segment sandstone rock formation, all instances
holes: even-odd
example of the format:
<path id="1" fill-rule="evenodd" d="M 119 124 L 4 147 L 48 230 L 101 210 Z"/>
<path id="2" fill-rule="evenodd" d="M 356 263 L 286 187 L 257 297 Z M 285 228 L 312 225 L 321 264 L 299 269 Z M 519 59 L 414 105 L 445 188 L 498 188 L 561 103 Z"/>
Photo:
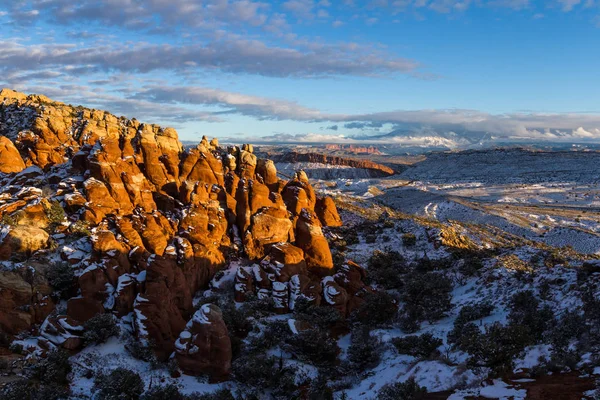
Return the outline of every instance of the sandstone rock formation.
<path id="1" fill-rule="evenodd" d="M 333 165 L 346 166 L 369 170 L 372 177 L 382 177 L 394 175 L 395 171 L 391 168 L 368 160 L 357 160 L 344 158 L 336 156 L 329 156 L 324 154 L 314 153 L 307 153 L 289 152 L 274 160 L 277 162 L 293 163 L 304 162 L 317 163 Z"/>
<path id="2" fill-rule="evenodd" d="M 277 312 L 288 312 L 301 297 L 319 305 L 324 294 L 320 276 L 334 274 L 331 253 L 322 228 L 342 224 L 332 199 L 318 197 L 304 172 L 299 172 L 290 180 L 280 179 L 274 161 L 258 158 L 251 144 L 221 148 L 217 140 L 204 137 L 196 147 L 184 149 L 175 131 L 99 111 L 59 103 L 42 96 L 3 90 L 0 94 L 0 218 L 0 259 L 46 263 L 59 257 L 74 274 L 73 283 L 62 292 L 69 295 L 65 314 L 48 317 L 57 299 L 50 287 L 32 283 L 13 271 L 0 271 L 0 329 L 11 334 L 37 327 L 45 343 L 73 350 L 81 345 L 81 325 L 99 313 L 111 313 L 131 321 L 137 339 L 154 347 L 158 359 L 166 361 L 174 351 L 182 371 L 192 374 L 210 373 L 217 380 L 227 376 L 231 364 L 231 344 L 219 309 L 211 305 L 195 311 L 191 300 L 199 290 L 206 289 L 216 273 L 226 265 L 230 254 L 249 259 L 248 266 L 240 268 L 235 277 L 235 300 L 244 302 L 250 294 L 274 299 Z M 58 204 L 64 214 L 51 215 Z"/>
<path id="3" fill-rule="evenodd" d="M 195 313 L 175 342 L 176 359 L 181 369 L 188 374 L 195 375 L 208 374 L 216 381 L 226 379 L 230 372 L 232 355 L 230 338 L 220 310 L 217 306 L 210 304 L 205 304 Z"/>

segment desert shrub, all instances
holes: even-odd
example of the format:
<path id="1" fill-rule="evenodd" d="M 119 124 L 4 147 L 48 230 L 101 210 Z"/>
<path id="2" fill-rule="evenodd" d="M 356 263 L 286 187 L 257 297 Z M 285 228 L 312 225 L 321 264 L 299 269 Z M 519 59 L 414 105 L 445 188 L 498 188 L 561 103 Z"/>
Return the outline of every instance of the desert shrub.
<path id="1" fill-rule="evenodd" d="M 273 308 L 273 301 L 271 297 L 268 297 L 261 299 L 254 295 L 249 295 L 246 302 L 242 305 L 241 310 L 246 316 L 246 319 L 253 320 L 258 320 L 273 314 L 272 310 Z"/>
<path id="2" fill-rule="evenodd" d="M 220 306 L 221 312 L 222 310 L 223 319 L 227 327 L 232 346 L 232 353 L 234 358 L 238 357 L 241 351 L 242 343 L 243 339 L 248 335 L 252 328 L 252 324 L 249 319 L 248 313 L 244 307 L 237 308 L 234 302 L 228 302 Z"/>
<path id="3" fill-rule="evenodd" d="M 66 216 L 65 212 L 63 208 L 58 201 L 51 201 L 49 207 L 47 207 L 45 211 L 49 221 L 51 225 L 55 226 L 62 223 L 65 220 Z"/>
<path id="4" fill-rule="evenodd" d="M 387 289 L 397 289 L 403 286 L 402 276 L 406 271 L 406 262 L 399 252 L 391 251 L 385 252 L 377 250 L 373 252 L 373 254 L 368 262 L 368 275 L 365 283 L 371 284 L 375 283 Z"/>
<path id="5" fill-rule="evenodd" d="M 454 323 L 454 329 L 460 328 L 469 322 L 479 320 L 490 315 L 494 308 L 492 304 L 488 302 L 482 302 L 477 304 L 464 306 L 460 311 Z"/>
<path id="6" fill-rule="evenodd" d="M 348 349 L 348 358 L 354 367 L 360 371 L 363 371 L 368 368 L 372 368 L 378 365 L 380 360 L 380 341 L 375 337 L 370 334 L 369 328 L 365 327 L 359 327 L 352 332 L 350 345 Z"/>
<path id="7" fill-rule="evenodd" d="M 464 306 L 460 311 L 454 323 L 453 329 L 448 333 L 447 338 L 448 342 L 460 349 L 468 352 L 468 348 L 473 337 L 478 335 L 480 331 L 475 324 L 469 322 L 478 320 L 490 315 L 494 308 L 494 306 L 487 302 L 483 302 L 478 304 Z"/>
<path id="8" fill-rule="evenodd" d="M 339 350 L 337 343 L 329 334 L 327 331 L 316 328 L 301 331 L 298 334 L 290 335 L 287 339 L 285 348 L 297 356 L 301 360 L 309 363 L 313 365 L 322 366 L 332 365 L 336 361 Z"/>
<path id="9" fill-rule="evenodd" d="M 9 226 L 13 227 L 17 225 L 18 222 L 16 218 L 7 213 L 5 213 L 4 215 L 3 213 L 1 220 L 0 219 L 0 224 Z"/>
<path id="10" fill-rule="evenodd" d="M 452 282 L 442 274 L 430 272 L 422 274 L 417 272 L 412 272 L 407 278 L 401 294 L 401 300 L 405 302 L 404 314 L 419 321 L 425 320 L 432 322 L 443 317 L 448 310 L 452 307 L 451 300 Z"/>
<path id="11" fill-rule="evenodd" d="M 74 284 L 74 274 L 73 269 L 68 262 L 57 262 L 49 265 L 45 272 L 45 276 L 50 284 L 62 299 L 67 299 Z"/>
<path id="12" fill-rule="evenodd" d="M 406 233 L 402 235 L 402 241 L 404 245 L 405 246 L 412 246 L 416 245 L 417 240 L 415 235 L 412 233 Z"/>
<path id="13" fill-rule="evenodd" d="M 499 323 L 494 323 L 487 327 L 485 331 L 473 338 L 473 342 L 468 345 L 468 351 L 471 355 L 468 361 L 468 365 L 472 367 L 490 367 L 494 373 L 498 375 L 511 372 L 512 370 L 514 361 L 531 342 L 531 338 L 529 330 L 526 326 L 511 324 L 504 326 Z"/>
<path id="14" fill-rule="evenodd" d="M 366 325 L 373 327 L 384 325 L 392 321 L 396 315 L 397 311 L 397 306 L 396 302 L 392 296 L 386 292 L 382 291 L 375 292 L 366 294 L 363 301 L 356 310 L 353 311 L 350 318 L 353 323 Z"/>
<path id="15" fill-rule="evenodd" d="M 407 333 L 413 333 L 419 330 L 420 328 L 422 317 L 418 312 L 416 308 L 408 307 L 404 307 L 402 314 L 398 319 L 399 325 L 402 330 Z"/>
<path id="16" fill-rule="evenodd" d="M 478 326 L 471 322 L 461 325 L 455 325 L 453 329 L 448 333 L 447 340 L 454 347 L 459 349 L 468 353 L 474 352 L 473 347 L 479 339 L 481 332 Z"/>
<path id="17" fill-rule="evenodd" d="M 345 319 L 334 307 L 323 307 L 315 305 L 306 299 L 301 298 L 296 301 L 294 309 L 294 314 L 296 319 L 307 322 L 322 329 L 327 329 L 341 324 L 345 324 Z"/>
<path id="18" fill-rule="evenodd" d="M 318 377 L 310 382 L 310 385 L 308 389 L 308 399 L 313 400 L 334 400 L 334 390 L 331 386 L 330 378 L 324 373 L 319 373 Z"/>
<path id="19" fill-rule="evenodd" d="M 566 350 L 573 339 L 578 339 L 586 332 L 587 328 L 585 318 L 581 315 L 577 313 L 577 309 L 565 314 L 553 324 L 553 326 L 548 336 L 550 342 L 554 350 Z"/>
<path id="20" fill-rule="evenodd" d="M 583 309 L 585 317 L 590 320 L 596 321 L 600 321 L 600 298 L 597 297 L 595 293 L 595 288 L 591 285 L 586 285 L 581 291 L 580 297 L 583 304 Z"/>
<path id="21" fill-rule="evenodd" d="M 89 224 L 83 221 L 76 221 L 76 222 L 70 225 L 70 230 L 72 234 L 78 237 L 88 237 L 92 235 Z"/>
<path id="22" fill-rule="evenodd" d="M 340 251 L 332 251 L 332 257 L 334 268 L 337 270 L 342 267 L 345 264 L 346 260 L 346 254 Z"/>
<path id="23" fill-rule="evenodd" d="M 139 341 L 134 338 L 132 338 L 125 344 L 125 348 L 130 355 L 136 359 L 150 363 L 154 367 L 158 366 L 159 363 L 154 352 L 152 344 L 146 345 Z"/>
<path id="24" fill-rule="evenodd" d="M 443 344 L 442 340 L 433 336 L 431 333 L 427 333 L 419 336 L 410 336 L 392 339 L 392 343 L 400 354 L 407 354 L 422 359 L 426 359 L 438 354 L 440 352 L 436 349 Z"/>
<path id="25" fill-rule="evenodd" d="M 354 245 L 359 243 L 359 241 L 358 234 L 356 230 L 348 230 L 344 235 L 344 241 L 345 239 L 347 245 Z"/>
<path id="26" fill-rule="evenodd" d="M 69 391 L 67 388 L 51 383 L 40 384 L 27 380 L 21 380 L 9 383 L 0 389 L 0 399 L 5 400 L 65 400 L 69 398 Z"/>
<path id="27" fill-rule="evenodd" d="M 429 272 L 446 270 L 452 266 L 452 261 L 450 258 L 438 259 L 432 259 L 425 257 L 415 261 L 414 269 L 418 272 L 424 273 Z"/>
<path id="28" fill-rule="evenodd" d="M 91 318 L 91 319 L 84 323 L 84 330 L 83 339 L 86 344 L 98 344 L 105 343 L 111 336 L 119 336 L 120 330 L 116 323 L 114 316 L 111 314 L 106 313 L 102 314 L 98 314 Z"/>
<path id="29" fill-rule="evenodd" d="M 124 368 L 117 368 L 108 374 L 100 373 L 96 378 L 94 382 L 94 390 L 98 392 L 99 399 L 107 400 L 138 400 L 144 391 L 144 384 L 139 374 Z"/>
<path id="30" fill-rule="evenodd" d="M 476 274 L 480 270 L 484 267 L 483 259 L 476 257 L 466 257 L 463 261 L 459 268 L 459 272 L 460 272 L 464 275 L 468 276 L 472 276 Z"/>
<path id="31" fill-rule="evenodd" d="M 294 369 L 285 366 L 283 358 L 278 358 L 261 354 L 251 354 L 242 356 L 233 362 L 232 367 L 232 375 L 237 382 L 260 391 L 271 389 L 276 393 L 289 393 L 291 397 L 297 389 L 295 382 L 295 374 Z"/>
<path id="32" fill-rule="evenodd" d="M 27 372 L 27 376 L 32 379 L 45 383 L 52 383 L 58 385 L 66 385 L 69 383 L 68 379 L 68 375 L 71 371 L 71 366 L 69 362 L 69 354 L 63 350 L 55 350 L 47 354 L 46 358 L 31 366 Z"/>
<path id="33" fill-rule="evenodd" d="M 142 400 L 163 400 L 167 399 L 172 400 L 187 400 L 187 397 L 181 393 L 178 386 L 174 384 L 169 384 L 162 386 L 156 386 L 146 391 L 141 397 Z"/>
<path id="34" fill-rule="evenodd" d="M 377 397 L 380 400 L 417 400 L 424 399 L 427 393 L 427 390 L 416 383 L 415 379 L 411 377 L 407 381 L 384 385 L 378 392 Z"/>
<path id="35" fill-rule="evenodd" d="M 377 235 L 375 234 L 367 234 L 365 237 L 365 241 L 367 244 L 371 244 L 375 243 L 377 239 Z"/>
<path id="36" fill-rule="evenodd" d="M 542 339 L 544 332 L 548 330 L 554 318 L 553 312 L 548 306 L 540 307 L 539 301 L 535 296 L 532 291 L 526 290 L 514 294 L 511 299 L 509 307 L 510 311 L 508 318 L 510 323 L 514 325 L 520 325 L 525 327 L 529 330 L 532 344 Z"/>
<path id="37" fill-rule="evenodd" d="M 246 352 L 255 353 L 259 353 L 286 342 L 289 336 L 292 334 L 287 322 L 279 320 L 267 322 L 262 331 L 262 334 L 249 337 L 247 346 L 245 346 Z"/>
<path id="38" fill-rule="evenodd" d="M 237 400 L 233 395 L 229 389 L 224 388 L 212 393 L 199 393 L 195 392 L 190 395 L 186 396 L 188 400 Z"/>

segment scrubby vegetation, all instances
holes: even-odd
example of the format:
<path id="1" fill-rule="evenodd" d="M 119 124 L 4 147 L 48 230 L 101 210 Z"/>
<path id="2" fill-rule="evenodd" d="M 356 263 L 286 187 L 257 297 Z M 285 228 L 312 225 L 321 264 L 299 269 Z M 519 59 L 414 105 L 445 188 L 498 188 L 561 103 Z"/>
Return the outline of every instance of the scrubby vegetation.
<path id="1" fill-rule="evenodd" d="M 100 399 L 109 400 L 138 400 L 144 391 L 144 384 L 139 374 L 124 368 L 118 368 L 107 374 L 101 372 L 94 381 L 94 389 Z"/>
<path id="2" fill-rule="evenodd" d="M 120 330 L 116 323 L 114 315 L 109 314 L 98 314 L 84 323 L 84 330 L 83 339 L 86 344 L 100 344 L 106 342 L 111 336 L 119 336 Z"/>
<path id="3" fill-rule="evenodd" d="M 385 385 L 378 393 L 378 399 L 383 400 L 415 400 L 424 399 L 427 392 L 425 388 L 419 386 L 413 378 L 411 378 L 405 382 L 400 382 Z"/>
<path id="4" fill-rule="evenodd" d="M 74 273 L 72 267 L 66 262 L 57 262 L 50 264 L 46 270 L 45 274 L 48 281 L 57 293 L 58 297 L 66 299 L 70 297 L 70 293 L 75 281 Z"/>
<path id="5" fill-rule="evenodd" d="M 352 364 L 353 367 L 360 371 L 364 371 L 365 369 L 374 367 L 380 362 L 381 344 L 377 338 L 371 335 L 370 329 L 364 326 L 356 329 L 352 332 L 351 343 L 348 349 L 348 359 Z"/>
<path id="6" fill-rule="evenodd" d="M 418 336 L 410 336 L 399 338 L 393 338 L 392 343 L 398 352 L 397 353 L 410 355 L 421 359 L 425 359 L 437 356 L 439 353 L 438 349 L 444 342 L 440 339 L 435 337 L 429 333 Z"/>
<path id="7" fill-rule="evenodd" d="M 407 277 L 401 295 L 401 299 L 404 303 L 403 316 L 401 321 L 403 329 L 409 332 L 414 332 L 418 327 L 420 322 L 425 321 L 433 322 L 443 317 L 447 311 L 452 307 L 451 298 L 452 282 L 441 273 L 433 272 L 411 272 Z"/>
<path id="8" fill-rule="evenodd" d="M 393 251 L 385 252 L 376 250 L 368 262 L 368 278 L 367 283 L 374 283 L 380 285 L 386 289 L 396 289 L 401 288 L 403 284 L 402 275 L 406 272 L 407 268 L 406 262 L 402 256 L 397 252 Z"/>
<path id="9" fill-rule="evenodd" d="M 19 380 L 8 384 L 0 390 L 0 398 L 4 400 L 22 400 L 26 399 L 45 400 L 56 400 L 69 398 L 69 374 L 72 368 L 68 360 L 69 354 L 65 351 L 52 351 L 43 359 L 28 367 L 25 372 L 27 380 Z"/>

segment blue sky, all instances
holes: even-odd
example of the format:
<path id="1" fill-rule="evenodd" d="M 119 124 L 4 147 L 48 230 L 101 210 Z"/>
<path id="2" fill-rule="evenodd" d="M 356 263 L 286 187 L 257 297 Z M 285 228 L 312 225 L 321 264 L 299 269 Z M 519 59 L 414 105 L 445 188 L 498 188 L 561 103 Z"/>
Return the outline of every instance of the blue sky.
<path id="1" fill-rule="evenodd" d="M 196 140 L 203 135 L 240 140 L 349 142 L 400 131 L 394 138 L 372 140 L 414 143 L 417 137 L 437 135 L 458 141 L 485 135 L 493 138 L 562 141 L 600 141 L 600 0 L 340 0 L 294 0 L 268 1 L 236 0 L 102 0 L 73 2 L 65 0 L 0 1 L 0 86 L 33 93 L 42 93 L 57 100 L 100 108 L 116 113 L 177 128 L 183 140 Z"/>

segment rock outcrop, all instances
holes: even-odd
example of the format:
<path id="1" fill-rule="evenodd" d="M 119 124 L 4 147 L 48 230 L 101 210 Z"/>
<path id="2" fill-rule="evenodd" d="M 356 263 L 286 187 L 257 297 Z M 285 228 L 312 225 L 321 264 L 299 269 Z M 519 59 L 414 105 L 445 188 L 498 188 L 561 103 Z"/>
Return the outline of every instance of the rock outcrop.
<path id="1" fill-rule="evenodd" d="M 395 171 L 390 167 L 367 160 L 361 160 L 349 159 L 336 156 L 329 156 L 324 154 L 314 153 L 309 153 L 287 152 L 275 160 L 276 162 L 283 163 L 293 163 L 304 162 L 324 164 L 342 166 L 346 166 L 354 168 L 364 169 L 369 171 L 372 177 L 382 177 L 394 175 Z"/>
<path id="2" fill-rule="evenodd" d="M 195 375 L 209 374 L 214 381 L 225 380 L 228 376 L 230 371 L 232 355 L 230 338 L 220 310 L 217 306 L 210 304 L 205 304 L 195 313 L 175 342 L 175 352 L 177 363 L 184 373 Z"/>
<path id="3" fill-rule="evenodd" d="M 72 286 L 67 280 L 61 293 L 66 300 L 66 313 L 49 316 L 58 297 L 49 286 L 36 286 L 13 271 L 0 272 L 0 329 L 11 334 L 37 327 L 45 343 L 73 350 L 81 345 L 82 325 L 99 313 L 110 313 L 130 321 L 137 339 L 153 347 L 159 360 L 166 361 L 174 351 L 182 371 L 191 374 L 211 374 L 215 380 L 227 378 L 231 362 L 231 343 L 219 308 L 207 305 L 195 312 L 192 300 L 199 290 L 206 289 L 216 273 L 224 267 L 230 254 L 247 258 L 251 265 L 240 269 L 235 276 L 236 301 L 245 301 L 250 294 L 274 299 L 275 312 L 289 312 L 301 297 L 318 305 L 325 294 L 321 284 L 322 276 L 334 274 L 331 252 L 322 229 L 342 224 L 332 199 L 318 197 L 304 172 L 300 171 L 290 180 L 280 178 L 274 161 L 258 158 L 251 144 L 222 148 L 216 139 L 203 138 L 196 147 L 185 149 L 173 129 L 143 123 L 101 111 L 66 105 L 41 96 L 2 90 L 0 97 L 0 218 L 0 260 L 48 263 L 59 258 L 74 275 Z"/>

